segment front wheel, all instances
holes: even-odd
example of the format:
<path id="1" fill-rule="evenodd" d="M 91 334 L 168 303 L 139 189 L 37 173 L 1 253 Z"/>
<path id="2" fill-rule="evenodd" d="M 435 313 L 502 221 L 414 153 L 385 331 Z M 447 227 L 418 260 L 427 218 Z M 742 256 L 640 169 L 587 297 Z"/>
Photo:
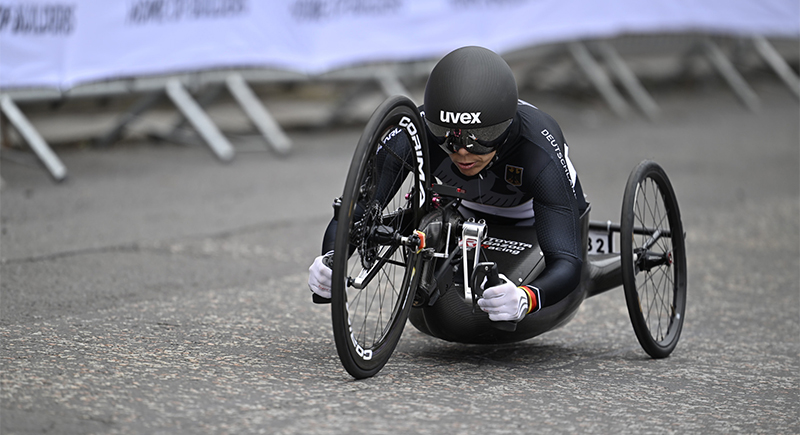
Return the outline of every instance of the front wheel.
<path id="1" fill-rule="evenodd" d="M 644 350 L 653 358 L 663 358 L 669 356 L 676 346 L 680 336 L 684 320 L 687 288 L 687 272 L 684 235 L 679 208 L 673 188 L 664 170 L 656 162 L 644 161 L 633 170 L 628 179 L 623 199 L 621 222 L 621 250 L 623 285 L 629 314 L 637 339 Z"/>
<path id="2" fill-rule="evenodd" d="M 410 100 L 404 97 L 392 97 L 379 106 L 367 124 L 358 144 L 349 170 L 338 214 L 338 224 L 334 249 L 331 305 L 334 336 L 338 354 L 344 367 L 353 377 L 360 379 L 374 376 L 388 361 L 400 338 L 410 311 L 418 281 L 419 255 L 400 240 L 411 234 L 418 224 L 422 215 L 421 208 L 425 195 L 423 160 L 424 133 L 419 112 Z"/>

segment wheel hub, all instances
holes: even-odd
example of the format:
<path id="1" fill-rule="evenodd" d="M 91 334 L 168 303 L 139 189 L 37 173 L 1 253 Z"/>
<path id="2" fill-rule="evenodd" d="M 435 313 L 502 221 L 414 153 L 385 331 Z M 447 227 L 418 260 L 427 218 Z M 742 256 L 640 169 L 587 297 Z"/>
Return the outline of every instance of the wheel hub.
<path id="1" fill-rule="evenodd" d="M 359 246 L 359 252 L 361 259 L 362 267 L 369 269 L 377 258 L 379 247 L 378 239 L 371 236 L 376 233 L 381 226 L 381 206 L 376 201 L 368 205 L 365 211 L 364 216 L 361 222 L 361 238 Z"/>
<path id="2" fill-rule="evenodd" d="M 637 251 L 637 258 L 636 262 L 638 270 L 648 272 L 652 270 L 653 268 L 664 265 L 669 266 L 673 263 L 671 252 L 663 253 L 658 253 L 646 250 L 641 250 L 641 249 Z"/>

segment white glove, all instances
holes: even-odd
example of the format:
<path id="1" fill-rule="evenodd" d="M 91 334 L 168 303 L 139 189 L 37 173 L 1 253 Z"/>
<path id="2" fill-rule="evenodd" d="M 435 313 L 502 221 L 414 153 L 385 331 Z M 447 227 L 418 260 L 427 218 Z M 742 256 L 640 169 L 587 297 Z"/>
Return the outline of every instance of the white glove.
<path id="1" fill-rule="evenodd" d="M 503 283 L 485 290 L 481 299 L 477 302 L 480 308 L 489 315 L 490 320 L 495 321 L 519 321 L 525 317 L 528 311 L 528 296 L 526 292 L 512 283 L 501 273 L 500 277 Z"/>
<path id="2" fill-rule="evenodd" d="M 311 291 L 324 298 L 331 299 L 332 270 L 323 263 L 324 256 L 317 256 L 309 269 L 309 275 L 308 284 Z"/>

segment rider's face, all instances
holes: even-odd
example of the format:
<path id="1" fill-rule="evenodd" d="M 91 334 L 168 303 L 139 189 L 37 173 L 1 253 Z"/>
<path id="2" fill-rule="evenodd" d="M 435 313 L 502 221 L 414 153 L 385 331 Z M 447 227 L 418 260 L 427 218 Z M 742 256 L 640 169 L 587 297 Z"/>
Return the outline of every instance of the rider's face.
<path id="1" fill-rule="evenodd" d="M 491 162 L 497 151 L 492 151 L 491 153 L 480 155 L 469 153 L 464 146 L 455 153 L 449 155 L 452 161 L 458 168 L 461 173 L 467 176 L 473 176 L 479 173 Z"/>

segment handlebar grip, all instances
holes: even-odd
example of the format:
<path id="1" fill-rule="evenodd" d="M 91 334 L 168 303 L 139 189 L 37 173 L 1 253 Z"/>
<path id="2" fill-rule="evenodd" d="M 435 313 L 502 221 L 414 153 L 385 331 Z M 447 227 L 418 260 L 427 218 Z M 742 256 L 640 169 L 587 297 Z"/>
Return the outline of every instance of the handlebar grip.
<path id="1" fill-rule="evenodd" d="M 486 287 L 491 287 L 496 286 L 502 284 L 502 281 L 499 277 L 499 273 L 497 268 L 496 263 L 480 263 L 477 267 L 484 267 L 486 272 Z M 486 265 L 488 266 L 481 266 Z"/>
<path id="2" fill-rule="evenodd" d="M 327 267 L 331 269 L 333 269 L 333 257 L 334 253 L 335 252 L 331 251 L 324 255 L 322 259 L 322 263 Z"/>
<path id="3" fill-rule="evenodd" d="M 331 299 L 329 298 L 325 298 L 315 293 L 312 293 L 312 299 L 313 303 L 318 304 L 327 304 L 331 303 Z"/>
<path id="4" fill-rule="evenodd" d="M 502 284 L 502 280 L 500 278 L 496 263 L 492 262 L 484 262 L 478 264 L 473 272 L 474 293 L 481 297 L 483 292 L 480 286 L 483 282 L 478 282 L 478 277 L 482 276 L 486 276 L 486 288 Z M 514 332 L 517 326 L 517 322 L 507 321 L 498 321 L 492 322 L 492 326 L 496 329 L 509 332 Z"/>
<path id="5" fill-rule="evenodd" d="M 517 323 L 512 321 L 496 321 L 498 322 L 493 322 L 492 326 L 496 329 L 502 330 L 503 331 L 512 332 L 516 331 L 517 325 Z"/>

